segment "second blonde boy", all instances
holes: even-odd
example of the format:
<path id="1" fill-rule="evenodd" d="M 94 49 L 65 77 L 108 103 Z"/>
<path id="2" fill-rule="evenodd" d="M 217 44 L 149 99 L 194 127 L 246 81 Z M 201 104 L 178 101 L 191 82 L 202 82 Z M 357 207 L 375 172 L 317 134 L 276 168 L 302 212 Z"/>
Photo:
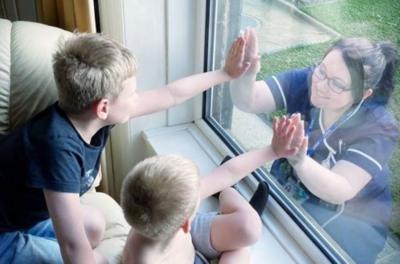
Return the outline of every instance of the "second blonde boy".
<path id="1" fill-rule="evenodd" d="M 219 264 L 234 263 L 250 263 L 250 255 L 248 247 L 259 239 L 261 232 L 261 222 L 256 212 L 242 196 L 235 190 L 229 187 L 266 162 L 289 155 L 296 154 L 301 146 L 301 151 L 305 151 L 306 142 L 303 138 L 303 124 L 300 120 L 299 114 L 289 119 L 284 118 L 274 122 L 274 135 L 271 145 L 258 150 L 254 150 L 234 158 L 217 168 L 207 176 L 200 179 L 197 167 L 192 161 L 173 155 L 148 158 L 137 165 L 125 178 L 121 192 L 121 202 L 125 217 L 132 228 L 125 247 L 122 260 L 123 264 L 171 263 L 178 264 L 207 263 L 202 255 L 208 258 L 220 257 Z M 196 214 L 200 200 L 221 191 L 219 199 L 220 203 L 219 213 Z M 201 254 L 195 253 L 195 247 Z"/>

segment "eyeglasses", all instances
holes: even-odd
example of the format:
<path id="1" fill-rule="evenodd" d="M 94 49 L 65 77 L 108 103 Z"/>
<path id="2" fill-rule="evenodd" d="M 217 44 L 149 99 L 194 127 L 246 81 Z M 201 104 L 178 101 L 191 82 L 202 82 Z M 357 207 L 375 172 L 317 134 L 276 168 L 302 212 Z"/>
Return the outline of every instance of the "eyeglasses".
<path id="1" fill-rule="evenodd" d="M 336 77 L 329 78 L 326 73 L 326 68 L 324 64 L 320 63 L 321 64 L 317 65 L 314 71 L 313 75 L 315 76 L 317 80 L 322 81 L 326 79 L 327 81 L 328 87 L 335 93 L 339 94 L 343 92 L 344 91 L 350 91 L 352 87 L 347 87 L 344 83 L 343 81 Z"/>

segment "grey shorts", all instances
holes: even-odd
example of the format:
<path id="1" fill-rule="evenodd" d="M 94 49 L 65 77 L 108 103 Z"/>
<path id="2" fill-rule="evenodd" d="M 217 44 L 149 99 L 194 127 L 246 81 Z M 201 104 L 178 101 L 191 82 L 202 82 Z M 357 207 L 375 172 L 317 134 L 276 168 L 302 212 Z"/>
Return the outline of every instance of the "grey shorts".
<path id="1" fill-rule="evenodd" d="M 211 243 L 211 224 L 214 219 L 218 214 L 218 212 L 208 212 L 206 213 L 197 213 L 191 225 L 191 233 L 192 239 L 195 249 L 207 258 L 217 258 L 220 254 L 220 252 L 216 251 L 213 247 Z"/>

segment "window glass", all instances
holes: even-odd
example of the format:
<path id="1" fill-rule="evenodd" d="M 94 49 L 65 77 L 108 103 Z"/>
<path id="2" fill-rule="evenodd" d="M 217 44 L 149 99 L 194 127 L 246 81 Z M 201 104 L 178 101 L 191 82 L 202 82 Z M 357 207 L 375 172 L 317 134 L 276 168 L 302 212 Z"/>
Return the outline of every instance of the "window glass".
<path id="1" fill-rule="evenodd" d="M 229 46 L 241 31 L 249 27 L 255 28 L 258 39 L 258 51 L 261 66 L 254 84 L 250 73 L 238 81 L 214 88 L 207 93 L 205 117 L 231 147 L 239 152 L 263 146 L 271 141 L 271 121 L 274 116 L 301 112 L 309 139 L 308 155 L 299 166 L 294 166 L 296 158 L 280 160 L 265 165 L 263 177 L 273 186 L 274 194 L 309 235 L 333 261 L 352 260 L 359 263 L 394 263 L 400 252 L 400 149 L 398 145 L 398 121 L 400 117 L 400 71 L 394 67 L 395 52 L 400 43 L 400 2 L 391 0 L 256 0 L 224 1 L 208 2 L 208 70 L 221 67 Z M 269 102 L 268 106 L 261 105 Z M 245 94 L 253 96 L 239 96 Z"/>

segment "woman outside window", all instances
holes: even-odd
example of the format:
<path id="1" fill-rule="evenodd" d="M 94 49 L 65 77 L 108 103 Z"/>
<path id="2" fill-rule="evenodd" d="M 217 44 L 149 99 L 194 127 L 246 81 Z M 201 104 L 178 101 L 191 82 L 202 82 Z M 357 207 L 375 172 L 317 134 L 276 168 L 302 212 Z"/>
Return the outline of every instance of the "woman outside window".
<path id="1" fill-rule="evenodd" d="M 256 32 L 252 29 L 247 29 L 244 34 L 246 41 L 246 54 L 243 60 L 252 64 L 243 77 L 231 83 L 231 92 L 234 103 L 241 110 L 254 113 L 272 112 L 284 108 L 290 114 L 300 112 L 306 123 L 304 132 L 308 137 L 308 144 L 303 146 L 303 151 L 298 155 L 275 161 L 271 169 L 272 174 L 289 194 L 300 203 L 303 207 L 357 263 L 373 263 L 385 244 L 391 213 L 391 198 L 389 182 L 390 173 L 388 165 L 397 142 L 399 133 L 393 117 L 386 106 L 394 88 L 393 78 L 397 65 L 397 50 L 391 42 L 379 42 L 375 43 L 363 38 L 349 38 L 340 40 L 332 46 L 318 64 L 302 69 L 293 69 L 268 78 L 264 80 L 256 81 L 256 75 L 260 68 Z"/>

